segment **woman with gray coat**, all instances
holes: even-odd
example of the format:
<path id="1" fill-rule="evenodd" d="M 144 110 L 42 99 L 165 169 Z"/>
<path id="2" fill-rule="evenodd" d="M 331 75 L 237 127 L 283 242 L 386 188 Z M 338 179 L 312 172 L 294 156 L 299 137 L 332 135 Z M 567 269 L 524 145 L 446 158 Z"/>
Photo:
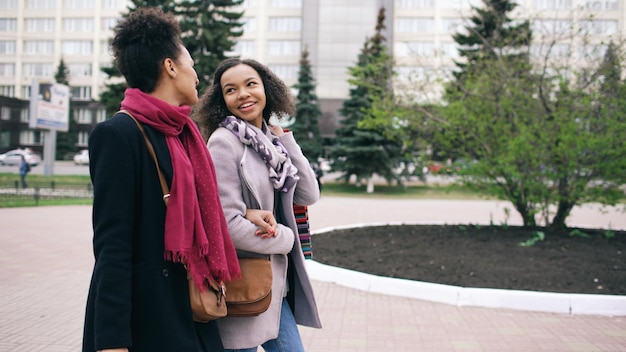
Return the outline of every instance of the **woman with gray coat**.
<path id="1" fill-rule="evenodd" d="M 220 198 L 230 233 L 237 250 L 270 255 L 273 274 L 272 301 L 268 311 L 254 317 L 228 317 L 217 320 L 225 350 L 256 351 L 259 344 L 267 351 L 304 351 L 296 324 L 319 328 L 321 324 L 311 284 L 306 269 L 292 204 L 311 205 L 319 199 L 319 190 L 314 172 L 291 133 L 269 123 L 271 115 L 280 116 L 293 113 L 294 108 L 289 88 L 265 66 L 253 60 L 227 59 L 216 70 L 212 86 L 202 97 L 193 118 L 200 122 L 209 138 L 208 147 L 215 164 Z M 272 212 L 278 225 L 268 231 L 260 230 L 246 215 L 250 208 Z"/>

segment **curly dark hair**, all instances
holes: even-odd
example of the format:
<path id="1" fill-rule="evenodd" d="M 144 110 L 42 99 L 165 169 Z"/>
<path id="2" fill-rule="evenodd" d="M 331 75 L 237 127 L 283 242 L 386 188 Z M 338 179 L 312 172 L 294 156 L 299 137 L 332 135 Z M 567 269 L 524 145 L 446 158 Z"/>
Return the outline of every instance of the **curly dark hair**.
<path id="1" fill-rule="evenodd" d="M 267 124 L 273 113 L 278 119 L 282 119 L 286 115 L 293 115 L 295 112 L 293 97 L 290 90 L 286 84 L 267 67 L 255 60 L 251 59 L 230 58 L 223 61 L 216 70 L 211 85 L 201 97 L 192 114 L 192 118 L 199 124 L 203 134 L 207 138 L 218 128 L 221 121 L 227 116 L 232 115 L 226 105 L 222 91 L 221 83 L 221 79 L 224 72 L 233 67 L 242 64 L 250 66 L 259 74 L 264 86 L 266 97 L 266 105 L 263 111 L 263 118 Z"/>
<path id="2" fill-rule="evenodd" d="M 148 7 L 140 7 L 133 11 L 114 28 L 114 36 L 110 43 L 116 67 L 125 78 L 129 87 L 137 88 L 146 93 L 150 93 L 154 91 L 161 72 L 161 65 L 164 59 L 169 58 L 176 60 L 180 54 L 182 42 L 180 38 L 181 30 L 173 14 L 163 12 L 160 8 Z"/>

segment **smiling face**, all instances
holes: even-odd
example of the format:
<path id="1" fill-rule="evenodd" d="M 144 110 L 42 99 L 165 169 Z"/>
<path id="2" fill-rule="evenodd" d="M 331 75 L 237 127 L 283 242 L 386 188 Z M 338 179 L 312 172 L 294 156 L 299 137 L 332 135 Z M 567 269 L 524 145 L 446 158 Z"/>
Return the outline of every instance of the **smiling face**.
<path id="1" fill-rule="evenodd" d="M 266 105 L 265 87 L 261 78 L 255 69 L 245 64 L 240 64 L 230 68 L 224 72 L 220 80 L 220 83 L 225 103 L 229 111 L 235 116 L 243 120 L 251 123 L 260 129 L 263 121 L 263 111 Z"/>

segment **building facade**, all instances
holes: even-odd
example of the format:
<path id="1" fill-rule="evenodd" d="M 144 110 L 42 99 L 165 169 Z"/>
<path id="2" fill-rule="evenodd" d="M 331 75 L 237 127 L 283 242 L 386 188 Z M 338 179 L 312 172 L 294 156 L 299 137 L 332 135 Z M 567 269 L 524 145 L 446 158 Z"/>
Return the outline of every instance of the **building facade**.
<path id="1" fill-rule="evenodd" d="M 331 137 L 341 121 L 338 111 L 349 94 L 348 68 L 354 65 L 366 39 L 373 35 L 379 8 L 384 6 L 386 10 L 386 27 L 385 34 L 397 65 L 398 80 L 427 74 L 432 70 L 451 69 L 458 55 L 451 35 L 462 29 L 472 6 L 481 6 L 482 0 L 245 0 L 241 7 L 243 12 L 244 33 L 231 54 L 256 59 L 266 64 L 291 86 L 296 83 L 301 52 L 306 48 L 312 65 L 323 115 L 319 123 L 324 137 Z M 99 68 L 113 64 L 107 44 L 115 25 L 131 3 L 126 0 L 0 0 L 0 96 L 29 100 L 31 80 L 35 79 L 52 80 L 61 58 L 68 67 L 73 100 L 88 102 L 97 100 L 106 79 Z M 570 44 L 562 44 L 557 54 L 568 55 L 595 45 L 605 45 L 609 38 L 620 38 L 626 31 L 626 0 L 517 0 L 518 6 L 512 17 L 531 19 L 534 31 L 541 32 L 555 31 L 568 27 L 584 29 L 590 33 L 590 42 L 573 49 Z M 5 116 L 23 116 L 23 112 L 15 112 L 7 105 L 11 111 L 0 115 L 0 151 L 15 146 L 15 132 L 19 135 L 18 144 L 26 146 L 31 142 L 37 144 L 37 131 L 23 130 L 8 132 Z M 100 112 L 74 111 L 73 116 L 85 122 L 78 125 L 90 126 L 101 118 Z M 79 147 L 86 146 L 87 131 L 79 139 Z"/>

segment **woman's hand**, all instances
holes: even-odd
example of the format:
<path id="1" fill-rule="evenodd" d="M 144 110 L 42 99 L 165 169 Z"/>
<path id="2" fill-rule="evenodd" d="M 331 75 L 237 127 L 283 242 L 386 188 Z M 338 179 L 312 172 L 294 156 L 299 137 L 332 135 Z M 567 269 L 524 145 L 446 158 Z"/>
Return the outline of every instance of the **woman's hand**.
<path id="1" fill-rule="evenodd" d="M 281 126 L 275 125 L 268 125 L 269 128 L 274 135 L 279 137 L 284 135 L 285 133 Z"/>
<path id="2" fill-rule="evenodd" d="M 259 227 L 255 234 L 264 238 L 275 237 L 276 235 L 277 222 L 272 212 L 266 210 L 252 209 L 247 209 L 244 217 Z"/>

